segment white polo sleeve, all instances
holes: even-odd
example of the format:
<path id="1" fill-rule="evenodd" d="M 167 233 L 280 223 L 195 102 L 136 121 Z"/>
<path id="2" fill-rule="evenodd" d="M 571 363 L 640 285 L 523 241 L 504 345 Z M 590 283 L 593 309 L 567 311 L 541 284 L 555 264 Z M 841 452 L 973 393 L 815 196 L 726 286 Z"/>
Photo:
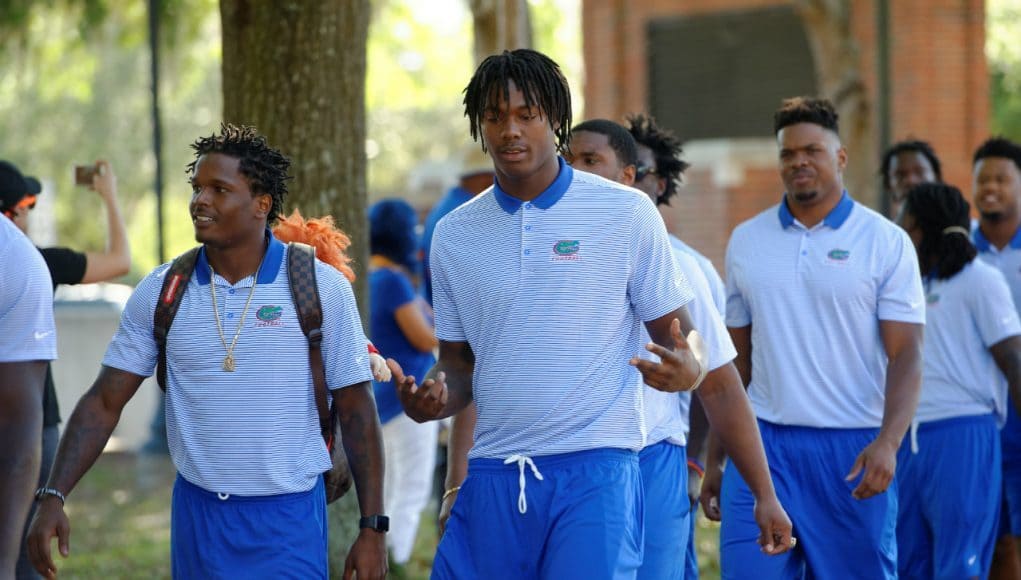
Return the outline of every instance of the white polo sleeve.
<path id="1" fill-rule="evenodd" d="M 3 330 L 3 338 L 0 342 L 0 362 L 20 362 L 42 360 L 53 360 L 57 358 L 56 331 L 53 313 L 53 289 L 48 269 L 38 249 L 4 216 L 0 217 L 8 231 L 0 232 L 0 270 L 3 274 L 0 278 L 0 326 Z"/>
<path id="2" fill-rule="evenodd" d="M 323 314 L 323 332 L 322 353 L 327 386 L 332 389 L 345 387 L 360 383 L 371 381 L 372 377 L 366 338 L 353 290 L 349 281 L 335 268 L 317 260 L 316 265 L 316 275 Z"/>
<path id="3" fill-rule="evenodd" d="M 879 288 L 877 306 L 877 312 L 879 320 L 924 324 L 926 303 L 916 251 L 906 232 L 898 227 L 890 226 L 894 231 L 884 249 L 885 269 Z"/>
<path id="4" fill-rule="evenodd" d="M 732 234 L 727 247 L 725 258 L 726 286 L 726 299 L 725 306 L 726 326 L 734 328 L 740 328 L 748 326 L 752 323 L 750 311 L 741 290 L 741 283 L 739 261 L 744 250 L 741 243 L 742 237 L 739 229 Z"/>
<path id="5" fill-rule="evenodd" d="M 114 368 L 148 378 L 154 373 L 158 357 L 158 350 L 153 334 L 153 316 L 166 271 L 169 269 L 169 264 L 164 264 L 152 272 L 137 285 L 122 313 L 119 326 L 107 349 L 102 364 Z"/>
<path id="6" fill-rule="evenodd" d="M 694 326 L 703 337 L 709 357 L 709 371 L 715 370 L 736 358 L 736 350 L 714 303 L 710 285 L 696 259 L 680 250 L 675 249 L 674 253 L 679 269 L 687 275 L 694 294 L 694 299 L 686 304 Z"/>
<path id="7" fill-rule="evenodd" d="M 452 279 L 449 270 L 451 253 L 446 240 L 446 217 L 439 222 L 434 232 L 430 257 L 430 267 L 432 279 L 433 306 L 436 337 L 441 340 L 456 342 L 467 341 L 466 335 L 456 303 L 453 297 L 451 285 Z"/>
<path id="8" fill-rule="evenodd" d="M 979 269 L 975 272 L 977 280 L 973 291 L 967 294 L 971 311 L 984 345 L 988 348 L 1010 337 L 1021 335 L 1021 323 L 1006 280 L 1000 271 L 983 263 L 976 258 L 970 267 Z"/>
<path id="9" fill-rule="evenodd" d="M 647 322 L 661 317 L 685 305 L 693 299 L 693 292 L 689 282 L 683 273 L 678 270 L 663 220 L 653 204 L 647 197 L 641 196 L 635 205 L 633 215 L 630 254 L 631 268 L 628 283 L 628 294 L 636 313 L 642 321 Z"/>

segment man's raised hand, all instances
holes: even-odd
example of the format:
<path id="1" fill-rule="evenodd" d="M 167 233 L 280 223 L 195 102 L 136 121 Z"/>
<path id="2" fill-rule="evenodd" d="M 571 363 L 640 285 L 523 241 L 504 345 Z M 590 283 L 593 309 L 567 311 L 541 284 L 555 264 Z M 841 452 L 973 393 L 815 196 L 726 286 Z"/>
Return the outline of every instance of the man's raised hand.
<path id="1" fill-rule="evenodd" d="M 417 422 L 423 422 L 440 418 L 447 402 L 448 392 L 445 381 L 445 373 L 441 371 L 437 374 L 435 379 L 427 379 L 420 385 L 416 384 L 416 379 L 412 376 L 405 376 L 399 363 L 392 359 L 387 359 L 387 364 L 391 371 L 393 379 L 398 395 L 406 414 Z"/>
<path id="2" fill-rule="evenodd" d="M 697 331 L 693 330 L 689 333 L 687 339 L 682 335 L 679 320 L 674 318 L 670 328 L 675 347 L 671 350 L 652 342 L 646 345 L 646 349 L 660 358 L 659 362 L 633 357 L 629 362 L 641 372 L 644 382 L 655 389 L 667 392 L 689 391 L 698 388 L 708 371 L 708 359 L 704 343 Z"/>

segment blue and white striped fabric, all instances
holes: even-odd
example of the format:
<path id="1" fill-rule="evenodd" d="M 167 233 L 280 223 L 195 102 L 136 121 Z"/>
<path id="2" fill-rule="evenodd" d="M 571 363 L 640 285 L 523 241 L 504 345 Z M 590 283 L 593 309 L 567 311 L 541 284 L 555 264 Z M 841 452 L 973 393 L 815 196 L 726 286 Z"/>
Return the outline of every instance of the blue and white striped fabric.
<path id="1" fill-rule="evenodd" d="M 670 235 L 670 241 L 673 248 L 682 251 L 695 259 L 698 266 L 704 275 L 709 285 L 713 302 L 721 316 L 725 315 L 726 307 L 726 293 L 725 284 L 711 261 L 705 256 L 683 241 L 676 236 Z"/>
<path id="2" fill-rule="evenodd" d="M 943 280 L 931 280 L 927 285 L 927 303 L 923 363 L 923 389 L 914 419 L 922 423 L 955 417 L 996 413 L 999 427 L 1006 421 L 1007 384 L 989 350 L 995 344 L 1012 336 L 1021 335 L 1021 324 L 1007 285 L 1001 273 L 994 267 L 979 260 L 975 260 L 953 277 Z"/>
<path id="3" fill-rule="evenodd" d="M 178 470 L 187 481 L 213 492 L 251 497 L 308 491 L 331 463 L 319 431 L 307 346 L 293 304 L 286 272 L 286 246 L 271 239 L 235 351 L 236 372 L 225 372 L 221 365 L 226 353 L 220 341 L 212 308 L 209 266 L 202 251 L 169 334 L 167 344 L 167 426 L 169 449 Z M 334 389 L 372 380 L 365 340 L 351 285 L 336 269 L 317 261 L 316 275 L 323 309 L 323 355 L 327 386 Z M 157 361 L 157 347 L 152 336 L 153 314 L 167 265 L 157 268 L 139 284 L 127 305 L 118 330 L 106 353 L 103 364 L 142 376 L 152 375 Z M 226 340 L 232 339 L 253 283 L 252 275 L 232 285 L 217 274 L 212 280 Z"/>
<path id="4" fill-rule="evenodd" d="M 734 359 L 736 351 L 721 317 L 714 304 L 709 284 L 695 258 L 673 245 L 673 254 L 679 270 L 687 279 L 694 292 L 694 299 L 686 305 L 693 324 L 703 337 L 709 358 L 709 371 L 715 370 Z M 645 386 L 645 416 L 649 431 L 646 447 L 665 440 L 676 445 L 685 446 L 690 424 L 689 415 L 692 392 L 668 393 Z M 643 347 L 641 351 L 641 357 L 653 360 L 659 359 Z M 642 332 L 643 345 L 651 340 L 643 325 Z"/>
<path id="5" fill-rule="evenodd" d="M 711 261 L 702 254 L 677 237 L 670 234 L 670 240 L 672 247 L 694 258 L 697 265 L 703 274 L 710 290 L 712 301 L 721 320 L 719 324 L 724 325 L 726 306 L 726 293 L 725 284 Z M 690 411 L 692 394 L 688 392 L 678 393 L 678 408 L 684 423 L 684 442 L 679 444 L 686 444 L 687 434 L 690 430 Z M 722 350 L 727 348 L 734 353 L 726 357 L 727 360 L 709 368 L 713 370 L 732 360 L 737 355 L 732 342 L 724 326 L 723 335 L 724 339 L 716 349 Z M 696 326 L 701 332 L 703 327 L 709 328 L 709 323 L 700 324 L 696 322 Z M 708 338 L 703 334 L 704 339 Z M 689 311 L 693 310 L 689 306 Z"/>
<path id="6" fill-rule="evenodd" d="M 667 315 L 692 299 L 691 289 L 675 265 L 662 219 L 649 199 L 641 193 L 590 174 L 574 171 L 561 160 L 558 178 L 537 199 L 523 203 L 494 187 L 448 214 L 438 225 L 433 240 L 431 263 L 437 336 L 444 341 L 468 341 L 476 357 L 473 387 L 479 415 L 471 458 L 503 458 L 517 454 L 538 456 L 609 447 L 639 450 L 645 442 L 641 375 L 627 362 L 641 347 L 640 323 Z"/>
<path id="7" fill-rule="evenodd" d="M 916 252 L 906 233 L 881 215 L 857 203 L 844 193 L 843 198 L 824 220 L 809 230 L 792 217 L 785 201 L 736 227 L 727 249 L 727 326 L 752 328 L 752 376 L 748 391 L 755 414 L 761 419 L 777 424 L 835 428 L 879 428 L 883 415 L 887 359 L 880 335 L 879 320 L 924 324 L 925 304 Z"/>
<path id="8" fill-rule="evenodd" d="M 51 277 L 40 252 L 7 216 L 0 216 L 0 299 L 0 325 L 4 336 L 0 343 L 0 363 L 57 359 L 56 332 L 53 314 Z"/>
<path id="9" fill-rule="evenodd" d="M 994 266 L 1002 272 L 1012 295 L 1015 306 L 1021 309 L 1021 228 L 1017 231 L 1007 245 L 1000 249 L 995 246 L 984 236 L 976 223 L 972 230 L 973 241 L 979 252 L 978 257 L 985 262 Z"/>

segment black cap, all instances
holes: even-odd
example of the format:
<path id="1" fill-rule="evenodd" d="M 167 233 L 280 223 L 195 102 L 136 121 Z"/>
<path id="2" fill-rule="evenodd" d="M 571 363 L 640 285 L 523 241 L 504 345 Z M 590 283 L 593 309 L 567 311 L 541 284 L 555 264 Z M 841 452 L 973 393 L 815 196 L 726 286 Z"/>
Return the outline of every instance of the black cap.
<path id="1" fill-rule="evenodd" d="M 24 178 L 28 187 L 27 194 L 30 195 L 37 195 L 41 194 L 42 190 L 42 186 L 40 181 L 36 178 L 31 176 L 25 176 Z"/>
<path id="2" fill-rule="evenodd" d="M 12 208 L 27 195 L 31 187 L 18 169 L 12 164 L 6 161 L 0 161 L 0 210 L 6 210 Z"/>

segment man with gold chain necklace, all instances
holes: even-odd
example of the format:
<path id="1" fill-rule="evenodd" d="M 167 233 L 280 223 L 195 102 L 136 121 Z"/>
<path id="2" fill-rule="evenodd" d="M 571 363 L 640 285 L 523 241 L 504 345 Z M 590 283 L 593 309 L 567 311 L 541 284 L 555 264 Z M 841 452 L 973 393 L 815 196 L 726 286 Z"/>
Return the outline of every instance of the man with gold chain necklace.
<path id="1" fill-rule="evenodd" d="M 189 208 L 197 240 L 202 247 L 167 339 L 166 420 L 170 452 L 178 471 L 172 502 L 171 559 L 174 578 L 282 577 L 327 578 L 326 505 L 322 474 L 332 465 L 320 432 L 306 342 L 292 299 L 286 268 L 287 248 L 267 230 L 282 211 L 290 162 L 251 127 L 223 125 L 219 133 L 192 144 L 197 157 L 188 167 L 193 194 Z M 69 553 L 69 521 L 62 507 L 66 497 L 97 458 L 118 421 L 122 408 L 157 366 L 157 344 L 153 337 L 153 314 L 168 266 L 164 263 L 139 284 L 128 303 L 97 380 L 77 406 L 68 423 L 48 484 L 36 493 L 40 506 L 29 535 L 29 552 L 38 571 L 50 578 L 57 574 L 49 545 L 55 535 L 64 558 Z M 363 519 L 361 532 L 347 555 L 346 570 L 361 579 L 384 578 L 386 571 L 382 485 L 383 456 L 364 335 L 350 283 L 335 269 L 317 260 L 315 273 L 323 311 L 322 350 L 326 380 L 338 413 Z"/>

